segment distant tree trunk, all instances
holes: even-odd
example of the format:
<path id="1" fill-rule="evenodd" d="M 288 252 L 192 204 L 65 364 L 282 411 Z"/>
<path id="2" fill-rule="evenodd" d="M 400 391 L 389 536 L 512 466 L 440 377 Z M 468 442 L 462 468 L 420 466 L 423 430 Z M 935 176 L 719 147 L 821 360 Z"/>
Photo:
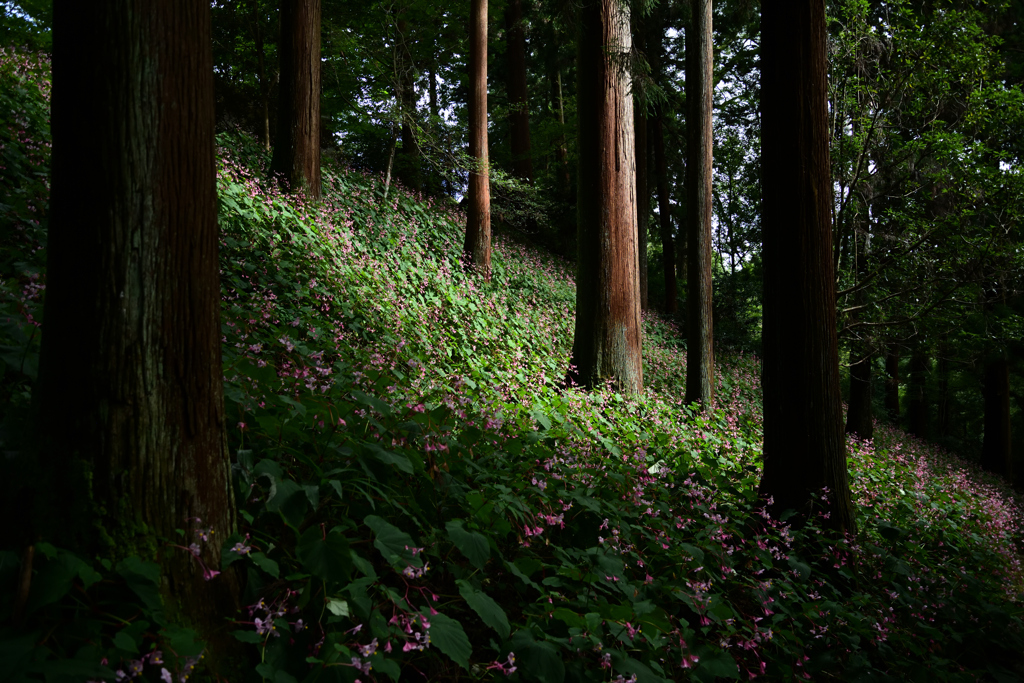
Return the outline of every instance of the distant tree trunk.
<path id="1" fill-rule="evenodd" d="M 487 29 L 488 5 L 487 0 L 471 0 L 470 43 L 469 154 L 475 166 L 469 173 L 468 205 L 468 221 L 464 249 L 466 261 L 473 265 L 486 279 L 490 279 L 491 235 L 489 185 L 489 167 L 487 124 Z"/>
<path id="2" fill-rule="evenodd" d="M 267 76 L 265 68 L 265 51 L 262 32 L 260 26 L 259 4 L 258 0 L 252 0 L 252 19 L 255 47 L 257 58 L 257 74 L 261 98 L 261 120 L 260 142 L 267 151 L 271 151 L 269 106 L 272 83 Z"/>
<path id="3" fill-rule="evenodd" d="M 639 274 L 640 297 L 641 309 L 645 311 L 648 309 L 648 289 L 647 236 L 648 219 L 650 212 L 650 201 L 648 188 L 647 127 L 647 119 L 642 110 L 637 110 L 634 115 L 634 123 L 636 154 L 636 181 L 637 215 Z"/>
<path id="4" fill-rule="evenodd" d="M 202 545 L 201 558 L 208 568 L 220 569 L 221 543 L 236 529 L 223 400 L 219 312 L 220 302 L 210 5 L 206 0 L 142 3 L 55 0 L 53 13 L 52 192 L 47 264 L 47 292 L 39 378 L 35 390 L 40 461 L 50 477 L 50 527 L 42 529 L 45 539 L 79 550 L 84 557 L 137 555 L 160 562 L 168 606 L 209 640 L 214 666 L 234 639 L 226 631 L 238 606 L 238 582 L 232 570 L 208 581 L 190 552 L 167 545 L 179 538 L 176 529 L 214 528 L 216 540 Z"/>
<path id="5" fill-rule="evenodd" d="M 826 32 L 823 0 L 795 3 L 765 3 L 762 7 L 761 77 L 763 266 L 764 270 L 763 338 L 764 468 L 759 495 L 774 502 L 771 509 L 777 514 L 791 508 L 806 516 L 823 487 L 829 487 L 829 524 L 840 530 L 853 530 L 855 523 L 849 489 L 843 433 L 836 330 L 835 281 L 832 263 L 831 198 L 829 135 L 826 114 Z"/>
<path id="6" fill-rule="evenodd" d="M 688 325 L 686 399 L 687 403 L 697 402 L 708 407 L 714 402 L 714 358 L 712 304 L 712 87 L 713 72 L 712 29 L 712 0 L 691 0 L 691 22 L 686 37 L 686 91 L 688 108 L 687 183 L 687 219 L 689 269 L 687 287 Z"/>
<path id="7" fill-rule="evenodd" d="M 931 369 L 931 364 L 925 349 L 917 345 L 911 355 L 909 370 L 909 383 L 907 392 L 909 432 L 918 437 L 924 439 L 927 435 L 928 418 L 927 385 L 928 375 Z"/>
<path id="8" fill-rule="evenodd" d="M 579 10 L 577 52 L 579 155 L 577 313 L 569 381 L 591 389 L 608 379 L 622 392 L 635 393 L 642 392 L 641 333 L 635 193 L 633 111 L 628 68 L 623 63 L 631 47 L 630 25 L 627 6 L 620 0 L 585 0 Z"/>
<path id="9" fill-rule="evenodd" d="M 531 150 L 526 64 L 525 33 L 523 26 L 521 0 L 509 0 L 505 15 L 507 43 L 508 76 L 507 87 L 510 111 L 509 117 L 513 175 L 532 184 L 534 175 Z"/>
<path id="10" fill-rule="evenodd" d="M 664 303 L 664 312 L 670 315 L 676 315 L 677 308 L 676 252 L 672 229 L 672 221 L 663 126 L 664 117 L 662 109 L 659 105 L 651 122 L 655 164 L 655 171 L 658 199 L 660 234 L 662 245 L 662 259 L 665 280 Z"/>
<path id="11" fill-rule="evenodd" d="M 416 96 L 414 78 L 415 69 L 408 43 L 409 26 L 405 18 L 406 7 L 402 7 L 397 11 L 396 32 L 396 58 L 398 98 L 401 117 L 401 150 L 400 159 L 396 165 L 396 175 L 408 189 L 421 190 L 421 156 L 414 123 L 416 118 Z"/>
<path id="12" fill-rule="evenodd" d="M 845 430 L 847 434 L 854 434 L 863 439 L 873 439 L 873 399 L 872 378 L 874 351 L 869 339 L 856 340 L 851 346 L 850 357 L 850 396 Z M 862 221 L 856 221 L 854 233 L 854 250 L 858 282 L 862 282 L 869 272 L 870 244 L 866 227 Z M 854 297 L 858 305 L 866 304 L 865 289 L 860 289 Z M 855 310 L 851 315 L 854 321 L 862 315 L 860 310 Z"/>
<path id="13" fill-rule="evenodd" d="M 900 348 L 894 344 L 890 344 L 885 357 L 886 376 L 885 387 L 885 406 L 889 420 L 897 424 L 900 418 L 900 395 L 899 391 L 900 381 L 899 369 L 900 363 Z"/>
<path id="14" fill-rule="evenodd" d="M 984 434 L 982 450 L 982 465 L 984 469 L 1005 476 L 1012 481 L 1012 448 L 1010 410 L 1010 368 L 1008 358 L 1004 352 L 992 358 L 986 363 L 983 384 L 984 410 Z"/>
<path id="15" fill-rule="evenodd" d="M 937 406 L 936 431 L 941 438 L 949 435 L 951 412 L 951 396 L 949 384 L 950 367 L 949 360 L 950 347 L 944 342 L 939 348 L 937 363 L 937 391 L 938 395 Z"/>
<path id="16" fill-rule="evenodd" d="M 870 348 L 865 344 L 857 344 L 851 352 L 850 383 L 850 398 L 845 431 L 849 434 L 855 434 L 862 439 L 873 439 L 872 388 L 872 366 L 873 358 Z"/>
<path id="17" fill-rule="evenodd" d="M 314 200 L 321 197 L 320 150 L 320 102 L 321 80 L 320 44 L 321 0 L 281 0 L 280 16 L 281 26 L 279 49 L 281 71 L 277 129 L 270 172 L 281 179 L 288 191 L 301 191 Z"/>

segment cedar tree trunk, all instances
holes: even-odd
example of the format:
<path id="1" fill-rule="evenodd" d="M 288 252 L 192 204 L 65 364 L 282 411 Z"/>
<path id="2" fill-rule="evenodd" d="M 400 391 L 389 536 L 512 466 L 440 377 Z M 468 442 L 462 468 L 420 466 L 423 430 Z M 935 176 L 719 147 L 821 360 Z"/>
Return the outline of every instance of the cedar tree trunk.
<path id="1" fill-rule="evenodd" d="M 632 393 L 642 392 L 641 331 L 636 218 L 633 116 L 627 56 L 632 46 L 628 8 L 623 0 L 587 0 L 580 6 L 577 63 L 579 153 L 577 313 L 571 364 L 567 380 L 591 389 L 609 379 L 618 391 Z"/>
<path id="2" fill-rule="evenodd" d="M 487 0 L 471 0 L 470 41 L 469 153 L 474 165 L 469 174 L 467 228 L 464 247 L 465 259 L 482 274 L 486 280 L 490 278 L 491 237 L 487 116 L 487 35 L 488 5 Z"/>
<path id="3" fill-rule="evenodd" d="M 665 281 L 664 301 L 664 312 L 672 316 L 677 312 L 676 251 L 672 229 L 671 207 L 669 199 L 668 178 L 663 127 L 663 115 L 662 108 L 658 106 L 652 122 L 652 132 L 655 161 L 655 169 L 658 198 L 660 234 L 662 245 L 662 258 Z"/>
<path id="4" fill-rule="evenodd" d="M 688 324 L 686 402 L 710 406 L 714 399 L 714 363 L 712 301 L 712 110 L 713 53 L 712 48 L 712 0 L 691 0 L 691 22 L 686 37 L 687 126 L 688 130 L 687 161 L 687 238 L 689 263 L 687 289 Z"/>
<path id="5" fill-rule="evenodd" d="M 766 3 L 762 9 L 762 207 L 764 276 L 763 335 L 764 468 L 759 494 L 774 501 L 773 511 L 777 514 L 790 508 L 807 515 L 824 486 L 828 488 L 829 524 L 840 530 L 852 530 L 855 524 L 849 488 L 843 432 L 836 331 L 836 315 L 832 249 L 829 138 L 826 114 L 826 34 L 824 0 L 788 3 Z"/>
<path id="6" fill-rule="evenodd" d="M 647 118 L 643 109 L 634 102 L 634 126 L 636 169 L 636 193 L 637 215 L 640 304 L 642 310 L 648 310 L 647 234 L 648 217 L 650 212 L 648 188 L 647 159 Z"/>
<path id="7" fill-rule="evenodd" d="M 922 439 L 926 438 L 928 421 L 927 381 L 931 366 L 927 353 L 922 347 L 916 347 L 911 354 L 909 370 L 909 384 L 907 393 L 908 401 L 908 432 Z"/>
<path id="8" fill-rule="evenodd" d="M 900 360 L 900 348 L 894 344 L 890 344 L 887 351 L 885 361 L 886 376 L 885 385 L 885 405 L 888 418 L 893 422 L 898 422 L 900 417 L 900 396 L 899 392 L 900 380 L 899 372 Z"/>
<path id="9" fill-rule="evenodd" d="M 534 174 L 531 153 L 529 118 L 529 105 L 526 70 L 525 32 L 523 26 L 521 0 L 509 0 L 505 15 L 507 43 L 508 77 L 507 85 L 510 113 L 509 118 L 513 174 L 526 182 L 532 183 Z"/>
<path id="10" fill-rule="evenodd" d="M 861 439 L 873 439 L 872 391 L 872 365 L 873 357 L 870 352 L 870 348 L 865 344 L 856 344 L 851 354 L 850 379 L 850 397 L 845 430 L 847 434 L 855 434 Z"/>
<path id="11" fill-rule="evenodd" d="M 201 560 L 210 569 L 220 569 L 221 542 L 233 532 L 236 519 L 224 420 L 219 313 L 220 304 L 210 3 L 205 0 L 164 2 L 56 0 L 53 13 L 52 185 L 44 332 L 36 393 L 40 458 L 53 479 L 49 538 L 89 556 L 121 557 L 135 555 L 161 563 L 165 601 L 173 614 L 196 627 L 210 642 L 215 662 L 227 637 L 225 629 L 238 606 L 238 585 L 233 570 L 206 581 L 202 567 L 188 551 L 175 547 L 178 529 L 214 528 L 215 536 L 201 547 Z"/>
<path id="12" fill-rule="evenodd" d="M 1011 439 L 1009 362 L 1005 354 L 1000 354 L 986 362 L 983 385 L 984 407 L 984 432 L 982 452 L 982 467 L 989 471 L 1004 475 L 1012 481 L 1012 443 Z"/>
<path id="13" fill-rule="evenodd" d="M 321 0 L 281 0 L 279 53 L 281 69 L 277 129 L 271 165 L 271 173 L 277 176 L 288 191 L 301 191 L 315 201 L 321 197 L 320 151 L 320 104 L 321 82 L 320 38 L 321 20 Z"/>

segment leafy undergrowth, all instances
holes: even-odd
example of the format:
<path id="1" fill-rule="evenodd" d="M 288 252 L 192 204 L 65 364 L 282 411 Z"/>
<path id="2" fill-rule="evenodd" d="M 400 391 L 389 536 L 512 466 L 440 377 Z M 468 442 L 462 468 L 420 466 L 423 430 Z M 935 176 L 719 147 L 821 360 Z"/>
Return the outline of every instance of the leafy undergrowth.
<path id="1" fill-rule="evenodd" d="M 861 530 L 855 538 L 832 538 L 816 520 L 798 529 L 767 515 L 757 500 L 761 430 L 759 367 L 755 357 L 719 355 L 717 408 L 698 413 L 683 403 L 685 350 L 673 326 L 645 316 L 645 395 L 559 390 L 572 339 L 574 285 L 567 265 L 507 235 L 496 235 L 492 282 L 464 273 L 459 263 L 464 219 L 454 208 L 393 191 L 384 203 L 380 180 L 339 168 L 324 168 L 325 199 L 315 208 L 282 196 L 263 182 L 265 157 L 253 142 L 233 133 L 220 138 L 224 367 L 240 529 L 223 543 L 223 571 L 242 572 L 247 609 L 229 629 L 254 653 L 254 681 L 456 680 L 563 681 L 864 680 L 1010 680 L 1021 643 L 1020 507 L 1006 486 L 947 455 L 879 425 L 875 443 L 850 442 L 851 474 Z M 152 565 L 139 561 L 96 565 L 44 546 L 33 590 L 50 588 L 28 606 L 25 629 L 0 632 L 0 659 L 53 680 L 112 679 L 185 680 L 197 660 L 197 645 L 161 613 Z M 0 569 L 11 586 L 18 558 L 0 553 Z M 197 560 L 208 561 L 207 530 L 197 529 Z"/>

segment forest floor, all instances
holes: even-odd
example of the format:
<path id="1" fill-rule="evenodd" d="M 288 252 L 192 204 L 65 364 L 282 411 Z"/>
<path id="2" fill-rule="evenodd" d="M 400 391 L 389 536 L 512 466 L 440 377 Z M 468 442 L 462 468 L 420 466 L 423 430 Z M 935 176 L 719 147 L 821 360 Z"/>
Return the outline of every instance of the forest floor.
<path id="1" fill-rule="evenodd" d="M 255 621 L 238 632 L 262 650 L 262 675 L 272 680 L 283 670 L 302 680 L 318 669 L 328 680 L 353 680 L 366 666 L 397 681 L 417 671 L 432 681 L 510 673 L 514 665 L 518 680 L 682 680 L 814 678 L 824 680 L 1016 680 L 1021 641 L 1023 507 L 1004 480 L 880 422 L 874 442 L 849 441 L 849 463 L 859 531 L 836 539 L 816 522 L 798 529 L 767 515 L 756 499 L 760 468 L 761 418 L 758 359 L 718 350 L 716 407 L 702 413 L 684 403 L 685 344 L 671 322 L 645 313 L 643 395 L 561 390 L 573 335 L 575 289 L 571 265 L 506 231 L 495 234 L 492 281 L 464 273 L 460 261 L 465 218 L 455 207 L 393 188 L 385 200 L 380 179 L 337 167 L 325 172 L 325 200 L 315 207 L 285 199 L 265 184 L 265 157 L 240 135 L 222 136 L 220 190 L 223 237 L 225 365 L 232 448 L 238 455 L 247 565 L 247 601 L 256 617 L 267 604 L 301 608 L 304 630 L 291 639 L 275 638 Z"/>

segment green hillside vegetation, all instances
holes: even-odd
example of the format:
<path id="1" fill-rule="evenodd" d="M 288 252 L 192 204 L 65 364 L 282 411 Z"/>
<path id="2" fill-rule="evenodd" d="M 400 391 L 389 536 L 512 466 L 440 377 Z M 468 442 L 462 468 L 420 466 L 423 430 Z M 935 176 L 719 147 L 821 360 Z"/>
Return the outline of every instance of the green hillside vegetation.
<path id="1" fill-rule="evenodd" d="M 800 529 L 768 515 L 758 501 L 761 429 L 758 358 L 719 351 L 717 406 L 702 413 L 683 403 L 685 348 L 674 325 L 645 314 L 644 349 L 645 393 L 637 397 L 561 388 L 571 344 L 575 288 L 570 265 L 508 231 L 497 234 L 490 283 L 464 272 L 460 262 L 464 217 L 455 206 L 391 189 L 385 201 L 382 179 L 333 165 L 324 168 L 324 200 L 314 207 L 280 194 L 266 179 L 267 154 L 237 131 L 218 138 L 225 389 L 241 533 L 227 538 L 194 519 L 168 547 L 192 554 L 210 582 L 226 571 L 242 572 L 246 610 L 227 630 L 254 664 L 253 681 L 453 680 L 572 681 L 793 680 L 1012 680 L 1021 673 L 1021 501 L 1001 480 L 883 424 L 873 443 L 850 441 L 850 468 L 858 515 L 858 535 L 835 539 L 819 522 L 826 508 Z M 14 593 L 0 592 L 0 667 L 11 680 L 201 680 L 203 645 L 160 602 L 158 567 L 137 557 L 83 558 L 41 542 L 24 619 L 14 624 Z M 47 64 L 26 54 L 4 54 L 4 95 L 35 118 L 5 132 L 4 159 L 35 159 L 5 170 L 3 311 L 5 449 L 17 449 L 28 408 L 38 342 L 45 248 L 38 217 L 45 214 L 45 108 Z M 16 585 L 19 556 L 0 552 L 3 585 Z M 204 564 L 204 547 L 214 542 L 228 550 L 220 568 Z"/>

